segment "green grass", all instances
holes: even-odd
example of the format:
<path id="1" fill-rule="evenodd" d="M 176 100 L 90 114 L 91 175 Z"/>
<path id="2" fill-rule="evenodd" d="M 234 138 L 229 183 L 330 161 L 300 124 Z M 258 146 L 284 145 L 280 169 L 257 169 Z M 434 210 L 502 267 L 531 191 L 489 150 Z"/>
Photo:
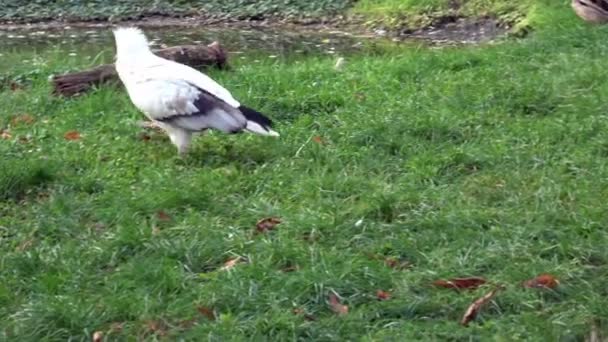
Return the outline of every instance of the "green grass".
<path id="1" fill-rule="evenodd" d="M 231 72 L 210 72 L 242 101 L 275 118 L 281 139 L 213 134 L 198 138 L 188 158 L 177 159 L 175 148 L 160 134 L 143 141 L 133 121 L 142 119 L 121 88 L 106 87 L 76 99 L 50 97 L 48 75 L 91 63 L 80 57 L 64 58 L 59 50 L 31 55 L 4 52 L 0 71 L 10 79 L 24 79 L 25 90 L 0 92 L 0 128 L 9 130 L 13 138 L 0 142 L 0 339 L 23 341 L 88 340 L 94 331 L 104 331 L 110 340 L 158 339 L 215 340 L 485 340 L 581 341 L 595 323 L 602 329 L 608 328 L 608 265 L 606 199 L 608 192 L 608 73 L 605 66 L 607 28 L 585 26 L 565 7 L 554 15 L 561 20 L 523 40 L 479 47 L 437 49 L 394 47 L 350 57 L 344 71 L 333 71 L 333 57 L 236 61 Z M 457 323 L 468 305 L 491 288 L 459 293 L 429 286 L 435 279 L 477 275 L 508 286 L 468 329 Z M 556 291 L 525 289 L 519 283 L 542 273 L 553 273 L 562 283 Z M 344 316 L 336 316 L 327 305 L 328 292 L 335 290 L 351 310 Z M 256 220 L 278 215 L 284 222 L 267 234 L 254 234 Z M 399 258 L 412 264 L 404 271 L 385 266 L 384 258 Z M 213 308 L 219 316 L 213 322 L 197 313 L 197 305 Z M 235 255 L 247 260 L 228 272 L 218 269 Z M 10 119 L 26 112 L 34 117 L 36 122 L 13 124 Z M 391 300 L 378 302 L 375 292 L 380 289 L 392 292 Z M 65 132 L 77 129 L 83 137 L 76 141 L 64 140 Z M 296 307 L 315 317 L 314 322 L 292 312 Z M 291 264 L 299 267 L 291 273 L 282 270 Z"/>
<path id="2" fill-rule="evenodd" d="M 493 17 L 499 19 L 500 22 L 518 25 L 528 25 L 527 19 L 538 6 L 544 10 L 548 8 L 551 3 L 544 0 L 529 0 L 511 1 L 489 0 L 371 0 L 361 0 L 356 2 L 350 12 L 364 16 L 373 24 L 382 24 L 391 27 L 397 27 L 407 26 L 414 28 L 426 26 L 446 16 L 453 16 L 473 18 Z M 564 2 L 554 1 L 553 6 L 564 6 Z"/>

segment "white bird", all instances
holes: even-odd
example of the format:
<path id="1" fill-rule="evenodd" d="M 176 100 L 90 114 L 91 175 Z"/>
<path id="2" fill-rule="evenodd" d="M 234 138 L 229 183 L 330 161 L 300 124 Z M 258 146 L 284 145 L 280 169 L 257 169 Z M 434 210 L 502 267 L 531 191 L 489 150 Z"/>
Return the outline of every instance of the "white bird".
<path id="1" fill-rule="evenodd" d="M 608 0 L 572 0 L 571 5 L 575 12 L 578 16 L 586 21 L 597 24 L 604 24 L 608 22 Z"/>
<path id="2" fill-rule="evenodd" d="M 226 133 L 238 133 L 244 131 L 270 136 L 280 136 L 271 128 L 272 122 L 269 118 L 255 110 L 242 105 L 233 97 L 229 91 L 204 74 L 189 66 L 159 57 L 150 50 L 148 40 L 140 29 L 132 27 L 121 27 L 113 30 L 116 44 L 116 69 L 120 79 L 126 88 L 132 103 L 150 119 L 168 134 L 172 143 L 177 147 L 179 155 L 183 155 L 188 151 L 193 133 L 200 132 L 210 129 L 216 129 Z"/>

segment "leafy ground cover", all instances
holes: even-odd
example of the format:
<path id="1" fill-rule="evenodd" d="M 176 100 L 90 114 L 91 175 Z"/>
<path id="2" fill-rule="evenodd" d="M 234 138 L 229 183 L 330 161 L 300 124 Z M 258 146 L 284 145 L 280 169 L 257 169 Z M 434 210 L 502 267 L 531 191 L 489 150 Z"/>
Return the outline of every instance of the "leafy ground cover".
<path id="1" fill-rule="evenodd" d="M 0 19 L 8 20 L 13 19 L 29 20 L 52 19 L 62 18 L 76 20 L 136 18 L 151 15 L 179 16 L 186 15 L 201 15 L 207 17 L 227 17 L 241 19 L 260 19 L 273 16 L 284 17 L 327 16 L 339 13 L 350 7 L 353 1 L 349 0 L 321 0 L 305 1 L 289 0 L 285 1 L 269 0 L 235 0 L 187 1 L 169 0 L 153 1 L 149 0 L 75 1 L 62 0 L 48 1 L 36 1 L 8 0 L 4 11 L 0 15 Z"/>
<path id="2" fill-rule="evenodd" d="M 235 59 L 233 71 L 211 71 L 211 75 L 232 90 L 236 97 L 275 118 L 281 139 L 213 134 L 198 138 L 188 158 L 177 158 L 174 147 L 161 134 L 141 133 L 134 123 L 141 118 L 121 88 L 106 87 L 79 98 L 63 99 L 49 96 L 48 75 L 92 64 L 91 60 L 66 56 L 62 51 L 3 52 L 0 131 L 0 339 L 25 341 L 90 339 L 95 333 L 108 338 L 243 340 L 582 340 L 591 333 L 606 333 L 608 260 L 605 199 L 608 194 L 608 137 L 605 27 L 589 27 L 575 17 L 565 3 L 545 2 L 537 19 L 544 26 L 525 39 L 484 46 L 429 49 L 422 46 L 387 46 L 349 57 L 342 71 L 334 70 L 335 57 Z M 459 324 L 470 304 L 488 294 L 486 302 L 466 328 Z M 94 62 L 111 59 L 109 52 Z"/>
<path id="3" fill-rule="evenodd" d="M 440 21 L 447 17 L 463 17 L 474 18 L 495 17 L 506 23 L 517 24 L 524 22 L 528 14 L 541 0 L 526 0 L 514 2 L 479 0 L 350 0 L 279 1 L 275 0 L 217 0 L 207 1 L 149 0 L 75 1 L 71 0 L 39 1 L 7 0 L 0 16 L 0 20 L 19 20 L 26 21 L 51 20 L 102 20 L 139 19 L 150 15 L 171 16 L 200 16 L 204 18 L 245 19 L 252 19 L 256 20 L 272 18 L 295 19 L 304 17 L 311 18 L 328 18 L 340 14 L 348 17 L 357 16 L 363 18 L 371 25 L 382 25 L 394 28 L 405 26 L 416 28 Z"/>

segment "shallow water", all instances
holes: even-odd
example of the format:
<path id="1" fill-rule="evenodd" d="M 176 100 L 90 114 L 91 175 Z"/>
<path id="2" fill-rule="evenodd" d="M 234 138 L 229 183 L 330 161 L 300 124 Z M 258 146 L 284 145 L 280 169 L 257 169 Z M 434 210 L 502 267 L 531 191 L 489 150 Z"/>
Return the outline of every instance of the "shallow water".
<path id="1" fill-rule="evenodd" d="M 370 38 L 358 37 L 342 32 L 300 32 L 271 29 L 237 29 L 220 27 L 222 28 L 147 28 L 145 31 L 153 47 L 160 48 L 176 45 L 197 44 L 208 44 L 216 40 L 234 57 L 244 58 L 249 55 L 254 55 L 258 58 L 265 55 L 269 58 L 297 55 L 330 55 L 355 53 L 374 43 Z M 93 56 L 102 51 L 113 52 L 114 44 L 110 28 L 72 28 L 68 26 L 62 29 L 42 30 L 0 30 L 0 53 L 18 53 L 39 52 L 50 49 L 59 49 L 67 52 L 70 56 L 81 55 Z"/>

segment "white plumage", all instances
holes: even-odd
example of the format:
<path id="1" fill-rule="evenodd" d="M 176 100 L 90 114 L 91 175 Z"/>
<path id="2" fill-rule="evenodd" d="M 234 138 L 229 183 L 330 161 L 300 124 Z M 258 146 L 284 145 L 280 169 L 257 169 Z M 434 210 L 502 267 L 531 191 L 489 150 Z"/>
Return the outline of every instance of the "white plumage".
<path id="1" fill-rule="evenodd" d="M 247 131 L 263 135 L 279 136 L 279 134 L 271 129 L 272 121 L 261 113 L 240 104 L 226 89 L 204 74 L 193 68 L 158 56 L 152 53 L 145 35 L 137 28 L 118 28 L 113 31 L 117 48 L 116 70 L 134 105 L 167 133 L 180 154 L 186 153 L 190 145 L 193 133 L 211 129 L 215 129 L 228 133 Z"/>

